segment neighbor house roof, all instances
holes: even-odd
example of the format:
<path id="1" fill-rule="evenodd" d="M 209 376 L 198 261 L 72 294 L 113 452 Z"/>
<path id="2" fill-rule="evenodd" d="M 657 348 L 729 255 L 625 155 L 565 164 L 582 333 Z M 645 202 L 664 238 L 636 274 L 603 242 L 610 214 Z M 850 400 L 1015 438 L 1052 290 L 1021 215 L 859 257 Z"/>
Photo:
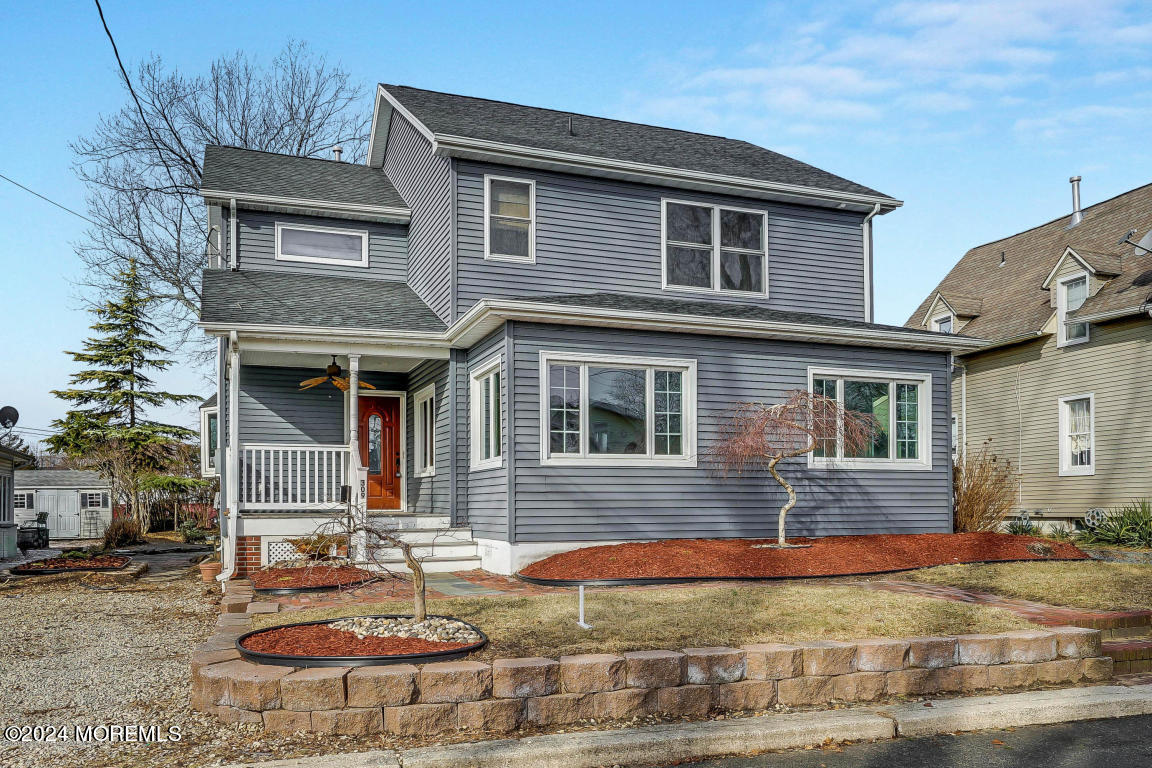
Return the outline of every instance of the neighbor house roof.
<path id="1" fill-rule="evenodd" d="M 204 270 L 200 322 L 208 324 L 280 325 L 441 332 L 447 327 L 406 283 L 390 281 L 296 273 L 249 270 Z"/>
<path id="2" fill-rule="evenodd" d="M 1152 228 L 1152 185 L 1146 185 L 1084 209 L 1082 223 L 1069 230 L 1070 214 L 1003 239 L 977 246 L 968 251 L 912 314 L 905 325 L 920 328 L 939 293 L 961 315 L 965 314 L 953 303 L 954 298 L 970 311 L 973 299 L 979 301 L 978 314 L 962 328 L 964 334 L 998 342 L 1039 334 L 1053 314 L 1050 291 L 1044 283 L 1070 247 L 1107 283 L 1097 294 L 1089 298 L 1076 314 L 1086 316 L 1143 306 L 1152 300 L 1152 256 L 1117 242 L 1133 227 L 1142 234 Z"/>
<path id="3" fill-rule="evenodd" d="M 208 145 L 205 149 L 204 166 L 201 188 L 202 194 L 223 193 L 241 197 L 250 196 L 290 199 L 335 204 L 407 209 L 407 205 L 383 171 L 362 164 L 265 152 L 229 146 Z"/>
<path id="4" fill-rule="evenodd" d="M 17 465 L 31 462 L 33 458 L 32 456 L 16 449 L 4 446 L 0 446 L 0 458 L 8 459 Z"/>
<path id="5" fill-rule="evenodd" d="M 217 402 L 217 394 L 214 393 L 204 400 L 199 407 L 199 409 L 210 408 L 216 406 Z"/>
<path id="6" fill-rule="evenodd" d="M 110 487 L 110 482 L 102 477 L 98 472 L 87 470 L 49 469 L 38 469 L 34 470 L 16 470 L 14 474 L 14 487 L 29 489 L 52 488 L 75 488 L 79 489 L 88 488 L 105 488 Z"/>
<path id="7" fill-rule="evenodd" d="M 889 209 L 900 203 L 875 190 L 787 156 L 742 140 L 562 111 L 382 83 L 381 88 L 437 137 L 458 137 L 571 155 L 727 176 L 884 199 Z"/>

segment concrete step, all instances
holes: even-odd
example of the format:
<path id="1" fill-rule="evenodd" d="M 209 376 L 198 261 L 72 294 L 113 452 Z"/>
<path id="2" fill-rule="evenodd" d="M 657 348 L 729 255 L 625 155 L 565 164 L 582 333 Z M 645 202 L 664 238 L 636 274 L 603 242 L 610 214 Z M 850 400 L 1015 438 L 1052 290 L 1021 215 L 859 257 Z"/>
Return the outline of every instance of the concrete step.
<path id="1" fill-rule="evenodd" d="M 426 514 L 393 514 L 374 512 L 369 512 L 369 521 L 373 524 L 394 528 L 407 529 L 447 529 L 452 527 L 450 515 Z"/>
<path id="2" fill-rule="evenodd" d="M 481 558 L 476 555 L 461 555 L 432 556 L 422 557 L 420 561 L 425 573 L 451 573 L 474 570 L 481 567 Z M 402 556 L 378 558 L 376 565 L 382 570 L 400 573 L 408 573 L 409 571 Z M 374 566 L 368 565 L 367 570 L 374 570 Z"/>

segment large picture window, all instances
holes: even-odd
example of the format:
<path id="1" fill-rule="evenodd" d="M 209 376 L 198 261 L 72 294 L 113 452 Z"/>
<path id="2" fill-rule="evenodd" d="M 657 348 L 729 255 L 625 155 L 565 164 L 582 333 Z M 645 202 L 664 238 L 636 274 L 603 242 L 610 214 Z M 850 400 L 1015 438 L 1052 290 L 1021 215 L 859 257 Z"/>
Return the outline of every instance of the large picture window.
<path id="1" fill-rule="evenodd" d="M 535 181 L 485 175 L 485 258 L 495 260 L 534 262 L 535 256 Z"/>
<path id="2" fill-rule="evenodd" d="M 542 463 L 595 466 L 658 465 L 694 466 L 696 462 L 695 420 L 696 362 L 691 360 L 584 355 L 545 352 L 541 354 L 541 375 Z"/>
<path id="3" fill-rule="evenodd" d="M 369 263 L 368 246 L 368 235 L 367 231 L 347 230 L 325 227 L 277 222 L 275 232 L 277 260 L 358 266 L 367 267 Z"/>
<path id="4" fill-rule="evenodd" d="M 672 289 L 767 295 L 766 233 L 766 213 L 687 202 L 664 200 L 663 208 L 664 287 Z"/>
<path id="5" fill-rule="evenodd" d="M 436 413 L 435 396 L 435 384 L 430 384 L 414 396 L 414 431 L 415 477 L 428 477 L 435 474 L 435 417 Z"/>
<path id="6" fill-rule="evenodd" d="M 1060 436 L 1060 467 L 1059 474 L 1063 476 L 1091 475 L 1095 473 L 1094 429 L 1094 394 L 1087 394 L 1061 398 L 1059 402 L 1060 410 L 1059 418 Z"/>
<path id="7" fill-rule="evenodd" d="M 809 387 L 811 391 L 837 401 L 843 409 L 870 415 L 877 425 L 870 443 L 849 452 L 838 437 L 832 436 L 819 440 L 816 449 L 809 457 L 810 466 L 873 468 L 923 469 L 931 467 L 931 376 L 926 374 L 897 374 L 875 371 L 809 368 Z"/>
<path id="8" fill-rule="evenodd" d="M 471 372 L 470 402 L 471 420 L 471 468 L 482 469 L 498 467 L 502 465 L 501 406 L 501 359 L 497 357 L 482 364 Z"/>

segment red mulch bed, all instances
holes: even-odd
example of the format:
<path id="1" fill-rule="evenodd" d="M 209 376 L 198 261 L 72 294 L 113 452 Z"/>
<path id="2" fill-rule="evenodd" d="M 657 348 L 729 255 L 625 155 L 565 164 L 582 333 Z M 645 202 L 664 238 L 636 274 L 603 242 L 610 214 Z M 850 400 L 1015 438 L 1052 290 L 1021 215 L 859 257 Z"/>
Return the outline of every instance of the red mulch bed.
<path id="1" fill-rule="evenodd" d="M 755 548 L 758 544 L 774 543 L 770 540 L 686 539 L 590 547 L 555 555 L 525 567 L 519 574 L 532 578 L 576 581 L 606 579 L 759 579 L 837 576 L 901 571 L 948 564 L 1026 560 L 1080 560 L 1088 557 L 1071 543 L 996 533 L 837 536 L 812 539 L 790 539 L 789 543 L 810 544 L 811 548 L 787 549 Z M 1052 549 L 1047 557 L 1030 551 L 1027 546 L 1036 541 Z"/>
<path id="2" fill-rule="evenodd" d="M 351 632 L 335 629 L 325 624 L 280 627 L 251 636 L 243 642 L 243 647 L 256 652 L 286 655 L 311 656 L 361 656 L 394 655 L 454 650 L 465 647 L 470 643 L 430 641 L 416 638 L 384 637 L 367 636 L 361 639 Z"/>
<path id="3" fill-rule="evenodd" d="M 359 568 L 348 566 L 315 565 L 287 568 L 273 568 L 254 572 L 248 575 L 254 589 L 289 589 L 350 586 L 362 583 L 375 578 L 375 574 Z"/>
<path id="4" fill-rule="evenodd" d="M 70 558 L 58 557 L 25 563 L 15 567 L 18 570 L 54 570 L 58 569 L 91 570 L 104 570 L 121 568 L 129 561 L 130 557 L 119 555 L 100 555 L 87 558 Z"/>

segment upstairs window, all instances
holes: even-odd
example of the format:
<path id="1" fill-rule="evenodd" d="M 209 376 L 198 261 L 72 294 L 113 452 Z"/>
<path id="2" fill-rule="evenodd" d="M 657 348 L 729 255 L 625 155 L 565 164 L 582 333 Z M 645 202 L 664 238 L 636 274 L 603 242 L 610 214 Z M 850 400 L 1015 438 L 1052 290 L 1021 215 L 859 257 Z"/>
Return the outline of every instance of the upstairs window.
<path id="1" fill-rule="evenodd" d="M 1058 318 L 1057 341 L 1060 346 L 1086 342 L 1089 338 L 1089 327 L 1087 322 L 1068 322 L 1067 314 L 1080 308 L 1087 299 L 1088 291 L 1088 278 L 1086 273 L 1079 274 L 1062 280 L 1058 284 L 1057 307 Z"/>
<path id="2" fill-rule="evenodd" d="M 280 261 L 290 261 L 367 267 L 369 263 L 368 246 L 368 233 L 364 231 L 348 230 L 325 227 L 276 222 L 276 259 Z"/>
<path id="3" fill-rule="evenodd" d="M 535 181 L 485 175 L 485 258 L 495 260 L 535 262 Z"/>
<path id="4" fill-rule="evenodd" d="M 664 200 L 663 210 L 664 286 L 669 289 L 763 295 L 767 295 L 766 216 L 763 212 Z"/>
<path id="5" fill-rule="evenodd" d="M 1088 394 L 1062 398 L 1059 402 L 1060 408 L 1059 420 L 1060 432 L 1060 463 L 1059 474 L 1063 476 L 1094 475 L 1094 394 Z"/>
<path id="6" fill-rule="evenodd" d="M 933 321 L 933 330 L 937 332 L 950 334 L 954 332 L 954 320 L 952 315 L 948 314 L 937 317 Z"/>
<path id="7" fill-rule="evenodd" d="M 414 428 L 415 472 L 417 477 L 427 477 L 435 474 L 435 384 L 430 384 L 414 396 Z"/>

